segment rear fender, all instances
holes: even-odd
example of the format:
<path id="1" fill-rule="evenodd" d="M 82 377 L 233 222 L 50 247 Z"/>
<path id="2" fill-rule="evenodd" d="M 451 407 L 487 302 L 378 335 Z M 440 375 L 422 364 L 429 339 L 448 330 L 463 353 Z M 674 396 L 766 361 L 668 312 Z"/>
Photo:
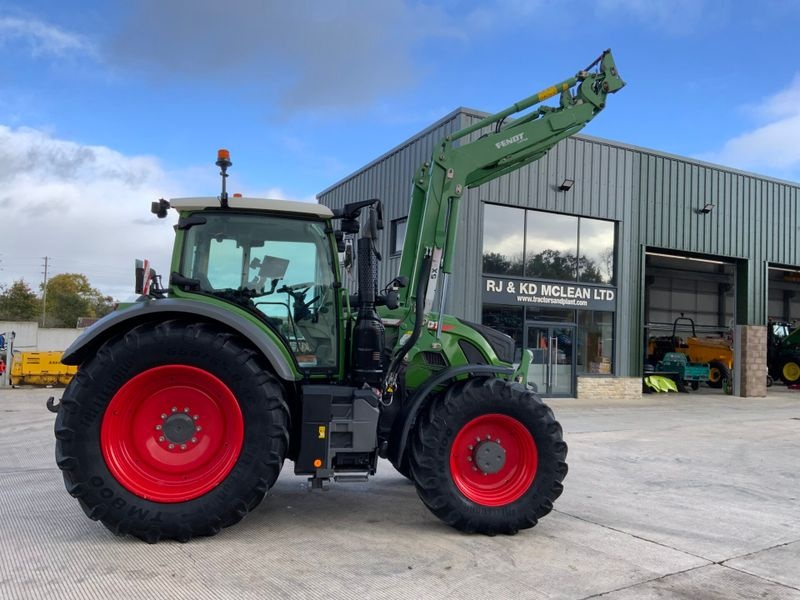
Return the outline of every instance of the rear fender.
<path id="1" fill-rule="evenodd" d="M 94 354 L 106 340 L 144 322 L 172 318 L 191 318 L 195 320 L 216 323 L 243 336 L 264 356 L 279 377 L 287 381 L 295 381 L 302 379 L 299 370 L 289 357 L 280 338 L 265 326 L 261 327 L 246 317 L 244 312 L 225 309 L 203 302 L 172 298 L 149 301 L 137 302 L 122 310 L 109 314 L 90 327 L 73 342 L 62 355 L 61 362 L 68 365 L 78 365 Z"/>

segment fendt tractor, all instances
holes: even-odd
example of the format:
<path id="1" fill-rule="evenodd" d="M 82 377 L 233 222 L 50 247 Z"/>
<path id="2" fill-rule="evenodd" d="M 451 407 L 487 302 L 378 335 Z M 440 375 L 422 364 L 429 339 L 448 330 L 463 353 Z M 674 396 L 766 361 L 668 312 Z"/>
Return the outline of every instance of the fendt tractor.
<path id="1" fill-rule="evenodd" d="M 174 208 L 178 213 L 171 269 L 166 287 L 148 265 L 137 268 L 137 299 L 96 323 L 64 352 L 63 363 L 80 366 L 55 410 L 56 459 L 69 493 L 78 499 L 85 513 L 119 535 L 130 534 L 149 542 L 214 534 L 253 511 L 276 480 L 286 459 L 293 461 L 295 474 L 309 477 L 311 490 L 332 482 L 366 481 L 383 457 L 414 484 L 423 503 L 444 522 L 464 532 L 515 534 L 550 512 L 567 473 L 567 447 L 555 416 L 526 382 L 529 351 L 516 364 L 514 340 L 487 327 L 442 314 L 455 256 L 459 203 L 465 191 L 540 158 L 559 141 L 579 131 L 604 108 L 607 96 L 624 86 L 609 50 L 583 71 L 443 139 L 415 175 L 399 274 L 380 291 L 377 284 L 377 237 L 383 222 L 379 199 L 359 199 L 333 211 L 319 204 L 229 196 L 225 184 L 231 162 L 227 150 L 217 154 L 223 188 L 220 196 L 153 202 L 152 211 L 161 218 Z M 356 242 L 357 293 L 341 283 L 339 255 Z M 560 105 L 532 107 L 558 94 Z"/>

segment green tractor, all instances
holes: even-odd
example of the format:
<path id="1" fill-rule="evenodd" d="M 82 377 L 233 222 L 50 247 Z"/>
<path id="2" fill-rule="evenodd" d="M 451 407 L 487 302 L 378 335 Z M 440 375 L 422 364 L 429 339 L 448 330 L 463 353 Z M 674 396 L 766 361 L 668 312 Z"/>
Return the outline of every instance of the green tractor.
<path id="1" fill-rule="evenodd" d="M 554 414 L 526 383 L 530 352 L 514 365 L 514 340 L 487 327 L 442 314 L 454 257 L 459 201 L 466 190 L 540 158 L 559 141 L 582 129 L 605 105 L 606 96 L 624 86 L 608 50 L 584 71 L 442 140 L 416 175 L 399 275 L 380 291 L 376 279 L 382 212 L 379 199 L 360 199 L 334 211 L 318 204 L 229 196 L 225 184 L 231 157 L 224 149 L 217 156 L 223 182 L 221 196 L 160 200 L 151 209 L 159 217 L 178 211 L 173 257 L 167 285 L 144 263 L 137 267 L 137 301 L 121 307 L 85 332 L 63 355 L 63 362 L 80 367 L 55 410 L 56 458 L 69 493 L 77 499 L 86 514 L 120 535 L 129 534 L 150 542 L 215 534 L 252 511 L 276 481 L 286 459 L 293 461 L 295 474 L 308 477 L 312 490 L 335 482 L 364 481 L 375 473 L 381 456 L 413 482 L 423 503 L 444 522 L 464 532 L 512 534 L 536 524 L 562 492 L 567 448 Z M 338 254 L 357 236 L 357 294 L 342 285 Z M 559 94 L 559 107 L 539 107 L 510 122 L 506 118 Z"/>
<path id="2" fill-rule="evenodd" d="M 800 329 L 793 328 L 788 322 L 778 321 L 769 321 L 767 329 L 768 336 L 767 353 L 768 380 L 781 380 L 788 385 L 797 384 L 800 380 Z"/>

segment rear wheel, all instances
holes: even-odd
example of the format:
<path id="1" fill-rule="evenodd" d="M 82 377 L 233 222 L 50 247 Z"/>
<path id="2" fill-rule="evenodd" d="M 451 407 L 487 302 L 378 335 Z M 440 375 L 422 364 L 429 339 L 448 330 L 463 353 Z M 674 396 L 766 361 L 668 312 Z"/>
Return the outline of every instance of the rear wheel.
<path id="1" fill-rule="evenodd" d="M 236 523 L 259 503 L 279 474 L 288 446 L 288 412 L 281 385 L 253 351 L 246 348 L 242 339 L 203 324 L 169 321 L 158 324 L 144 324 L 106 343 L 94 357 L 83 364 L 65 392 L 55 426 L 57 463 L 63 472 L 65 485 L 91 519 L 99 520 L 117 534 L 131 534 L 151 543 L 165 537 L 185 541 L 196 535 L 214 535 L 220 528 Z"/>
<path id="2" fill-rule="evenodd" d="M 718 361 L 711 361 L 709 364 L 709 372 L 708 385 L 713 388 L 721 388 L 723 384 L 723 380 L 730 378 L 730 372 L 726 365 Z"/>
<path id="3" fill-rule="evenodd" d="M 562 482 L 567 472 L 566 457 L 567 447 L 562 438 L 562 430 L 551 411 L 537 395 L 516 384 L 496 379 L 477 378 L 454 384 L 443 397 L 433 401 L 417 424 L 409 453 L 409 465 L 420 498 L 432 512 L 446 523 L 462 531 L 489 534 L 512 534 L 535 525 L 539 519 L 551 511 L 553 503 L 563 490 Z"/>
<path id="4" fill-rule="evenodd" d="M 781 367 L 781 379 L 787 384 L 796 384 L 800 379 L 800 360 L 794 357 L 784 361 Z"/>

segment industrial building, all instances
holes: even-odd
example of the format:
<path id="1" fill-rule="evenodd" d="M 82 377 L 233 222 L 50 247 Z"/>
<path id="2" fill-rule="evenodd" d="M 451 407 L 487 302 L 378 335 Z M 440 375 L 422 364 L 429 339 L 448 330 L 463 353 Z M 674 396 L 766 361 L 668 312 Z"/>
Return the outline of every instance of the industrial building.
<path id="1" fill-rule="evenodd" d="M 544 396 L 639 395 L 651 338 L 671 336 L 675 319 L 680 318 L 677 335 L 691 335 L 689 318 L 694 322 L 698 335 L 729 340 L 734 350 L 733 390 L 736 395 L 756 396 L 765 394 L 766 328 L 769 319 L 791 320 L 800 318 L 800 252 L 796 238 L 800 221 L 800 185 L 646 149 L 579 134 L 561 142 L 540 160 L 465 193 L 461 201 L 458 254 L 445 312 L 497 328 L 513 337 L 518 347 L 531 349 L 535 356 L 530 376 Z M 387 282 L 397 273 L 414 172 L 430 157 L 437 141 L 487 116 L 479 111 L 460 108 L 319 194 L 319 202 L 334 208 L 356 200 L 377 197 L 383 200 L 385 223 L 380 282 Z"/>

